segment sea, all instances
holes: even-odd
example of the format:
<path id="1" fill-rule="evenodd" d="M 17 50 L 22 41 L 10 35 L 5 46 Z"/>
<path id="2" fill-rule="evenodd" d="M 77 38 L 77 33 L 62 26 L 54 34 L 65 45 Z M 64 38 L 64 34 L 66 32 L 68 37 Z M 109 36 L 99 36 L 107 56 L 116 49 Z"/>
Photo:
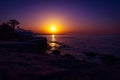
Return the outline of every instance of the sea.
<path id="1" fill-rule="evenodd" d="M 70 54 L 75 56 L 78 57 L 87 52 L 94 52 L 100 54 L 110 54 L 114 55 L 118 57 L 120 57 L 120 36 L 118 35 L 108 34 L 110 35 L 42 35 L 47 38 L 48 42 L 48 44 L 51 46 L 51 50 L 59 49 L 61 52 L 61 54 Z"/>

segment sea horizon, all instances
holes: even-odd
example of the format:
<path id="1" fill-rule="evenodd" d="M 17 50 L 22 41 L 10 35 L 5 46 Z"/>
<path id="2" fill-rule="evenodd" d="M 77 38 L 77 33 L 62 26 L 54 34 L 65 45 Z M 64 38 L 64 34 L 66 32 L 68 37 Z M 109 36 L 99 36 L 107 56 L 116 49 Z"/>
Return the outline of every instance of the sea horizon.
<path id="1" fill-rule="evenodd" d="M 104 34 L 99 35 L 101 34 L 97 35 L 89 35 L 83 34 L 85 35 L 54 35 L 54 42 L 53 40 L 53 36 L 51 35 L 44 35 L 42 36 L 47 37 L 49 43 L 53 43 L 61 45 L 60 46 L 61 54 L 71 54 L 78 57 L 79 56 L 82 54 L 84 53 L 82 52 L 94 52 L 100 54 L 110 54 L 114 55 L 118 57 L 118 54 L 120 57 L 120 40 L 119 42 L 120 36 L 118 35 L 114 34 L 110 34 L 102 35 Z"/>

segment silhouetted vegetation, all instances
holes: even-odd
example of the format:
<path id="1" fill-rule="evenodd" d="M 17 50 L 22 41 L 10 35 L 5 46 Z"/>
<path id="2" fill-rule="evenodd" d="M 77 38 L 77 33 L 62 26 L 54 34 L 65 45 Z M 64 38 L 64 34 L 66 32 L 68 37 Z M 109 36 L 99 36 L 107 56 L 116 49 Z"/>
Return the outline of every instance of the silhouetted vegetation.
<path id="1" fill-rule="evenodd" d="M 14 19 L 13 19 L 11 20 L 10 20 L 6 23 L 2 23 L 0 26 L 0 40 L 8 40 L 6 41 L 13 40 L 22 41 L 30 39 L 32 36 L 31 37 L 32 33 L 32 32 L 22 29 L 18 26 L 16 26 L 20 24 L 19 21 L 18 21 Z"/>
<path id="2" fill-rule="evenodd" d="M 15 29 L 17 24 L 18 26 L 20 24 L 19 21 L 18 21 L 14 19 L 11 20 L 9 20 L 8 25 L 9 23 L 9 27 L 10 25 L 14 31 Z"/>
<path id="3" fill-rule="evenodd" d="M 0 25 L 0 40 L 10 40 L 14 38 L 14 32 L 11 26 L 8 25 L 10 24 L 4 23 Z"/>
<path id="4" fill-rule="evenodd" d="M 46 49 L 47 45 L 47 39 L 43 37 L 38 37 L 38 38 L 33 36 L 33 32 L 28 30 L 25 30 L 21 28 L 18 26 L 16 25 L 20 24 L 19 21 L 18 21 L 14 19 L 10 20 L 9 21 L 9 22 L 1 24 L 0 27 L 0 41 L 2 41 L 6 44 L 0 44 L 0 48 L 4 48 L 7 49 L 5 48 L 10 49 L 7 51 L 12 52 L 32 52 L 44 54 L 47 48 Z M 10 41 L 8 45 L 6 41 Z"/>

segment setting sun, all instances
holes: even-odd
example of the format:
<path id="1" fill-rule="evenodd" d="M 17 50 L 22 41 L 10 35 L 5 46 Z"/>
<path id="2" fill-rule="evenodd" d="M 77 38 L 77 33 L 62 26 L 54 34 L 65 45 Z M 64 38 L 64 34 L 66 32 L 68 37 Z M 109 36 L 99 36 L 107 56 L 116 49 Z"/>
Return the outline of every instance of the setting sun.
<path id="1" fill-rule="evenodd" d="M 54 26 L 52 26 L 51 29 L 52 32 L 55 32 L 56 31 L 56 27 Z"/>

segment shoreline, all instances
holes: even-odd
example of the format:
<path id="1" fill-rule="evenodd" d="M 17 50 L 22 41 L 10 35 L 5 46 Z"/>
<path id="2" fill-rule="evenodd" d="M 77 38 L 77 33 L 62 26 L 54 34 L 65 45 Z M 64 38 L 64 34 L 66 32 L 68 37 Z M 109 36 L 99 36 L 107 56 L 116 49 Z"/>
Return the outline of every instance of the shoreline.
<path id="1" fill-rule="evenodd" d="M 92 63 L 80 60 L 67 58 L 62 57 L 53 55 L 46 54 L 30 53 L 12 52 L 8 52 L 4 51 L 0 53 L 0 79 L 3 80 L 11 80 L 9 79 L 16 80 L 49 80 L 74 80 L 74 79 L 78 80 L 82 79 L 83 80 L 87 80 L 91 79 L 98 80 L 118 80 L 120 79 L 119 74 L 120 68 L 119 70 L 120 64 L 100 64 Z"/>
<path id="2" fill-rule="evenodd" d="M 47 54 L 45 50 L 48 48 L 46 44 L 47 42 L 46 38 L 40 40 L 41 36 L 37 38 L 32 40 L 27 41 L 19 42 L 8 41 L 8 43 L 4 42 L 6 43 L 1 42 L 0 47 L 1 45 L 0 54 L 0 80 L 41 80 L 82 80 L 118 80 L 120 79 L 119 75 L 120 71 L 120 59 L 118 60 L 112 55 L 101 55 L 103 56 L 99 59 L 103 60 L 103 63 L 97 64 L 99 63 L 94 62 L 94 59 L 99 56 L 97 53 L 91 52 L 84 54 L 85 57 L 87 57 L 87 61 L 85 58 L 81 58 L 80 60 L 76 58 L 72 55 L 68 54 L 61 55 L 60 52 L 57 52 L 53 51 L 52 54 Z M 44 47 L 41 47 L 42 50 L 44 49 L 44 51 L 38 51 L 40 49 L 40 45 Z M 23 51 L 20 50 L 24 49 L 23 50 Z M 34 45 L 31 44 L 33 43 Z M 44 42 L 41 42 L 42 41 Z"/>

